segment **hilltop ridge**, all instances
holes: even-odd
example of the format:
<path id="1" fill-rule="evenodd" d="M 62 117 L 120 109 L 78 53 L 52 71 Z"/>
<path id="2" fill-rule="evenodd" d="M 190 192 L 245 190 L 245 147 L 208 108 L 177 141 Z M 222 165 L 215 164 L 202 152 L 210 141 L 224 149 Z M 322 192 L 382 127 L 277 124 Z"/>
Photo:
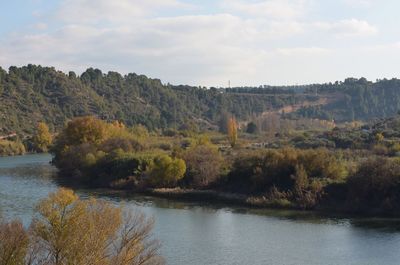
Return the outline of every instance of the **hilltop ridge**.
<path id="1" fill-rule="evenodd" d="M 30 134 L 38 121 L 44 121 L 54 129 L 59 129 L 70 119 L 77 116 L 94 115 L 106 120 L 120 120 L 129 125 L 142 124 L 151 129 L 178 128 L 188 126 L 198 126 L 205 129 L 216 129 L 224 116 L 233 115 L 242 123 L 261 118 L 267 113 L 274 113 L 285 119 L 309 118 L 342 122 L 357 120 L 367 121 L 371 119 L 391 116 L 397 113 L 400 108 L 400 79 L 385 79 L 372 82 L 365 79 L 348 78 L 343 82 L 310 85 L 297 87 L 271 86 L 227 88 L 206 88 L 181 85 L 164 84 L 158 79 L 154 79 L 132 73 L 125 75 L 114 72 L 104 73 L 98 69 L 89 68 L 79 76 L 72 72 L 66 74 L 53 68 L 30 64 L 22 67 L 10 67 L 7 72 L 0 67 L 0 134 L 15 132 Z"/>

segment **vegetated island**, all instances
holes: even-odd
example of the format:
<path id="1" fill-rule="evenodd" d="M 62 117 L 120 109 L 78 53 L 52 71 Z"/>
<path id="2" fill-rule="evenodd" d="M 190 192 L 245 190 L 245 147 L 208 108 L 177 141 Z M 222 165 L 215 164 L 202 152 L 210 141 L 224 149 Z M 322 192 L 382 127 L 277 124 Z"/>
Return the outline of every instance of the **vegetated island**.
<path id="1" fill-rule="evenodd" d="M 56 137 L 51 149 L 54 156 L 53 163 L 59 170 L 60 177 L 74 185 L 80 185 L 92 188 L 103 188 L 118 189 L 174 198 L 225 201 L 245 204 L 250 206 L 286 208 L 340 212 L 374 215 L 398 216 L 400 207 L 400 162 L 399 155 L 400 118 L 396 117 L 371 125 L 336 128 L 326 131 L 299 131 L 277 136 L 260 146 L 260 136 L 239 132 L 236 121 L 233 117 L 227 120 L 226 134 L 212 132 L 202 133 L 190 130 L 174 131 L 166 131 L 162 134 L 150 132 L 144 127 L 139 125 L 129 128 L 119 121 L 107 122 L 91 116 L 72 119 Z M 337 148 L 329 148 L 325 146 L 326 142 L 336 143 Z"/>

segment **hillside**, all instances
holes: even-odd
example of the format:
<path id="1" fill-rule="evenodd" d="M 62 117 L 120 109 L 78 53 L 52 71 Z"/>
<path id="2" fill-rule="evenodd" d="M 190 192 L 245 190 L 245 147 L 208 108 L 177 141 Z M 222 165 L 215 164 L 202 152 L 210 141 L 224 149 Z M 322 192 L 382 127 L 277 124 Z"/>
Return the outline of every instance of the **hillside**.
<path id="1" fill-rule="evenodd" d="M 115 72 L 104 74 L 98 69 L 89 69 L 79 76 L 72 72 L 66 74 L 51 68 L 31 65 L 19 68 L 11 66 L 8 72 L 0 68 L 0 126 L 2 134 L 15 131 L 23 133 L 30 133 L 38 121 L 44 121 L 56 129 L 62 127 L 66 121 L 76 116 L 95 115 L 106 120 L 120 119 L 129 125 L 140 123 L 151 129 L 183 126 L 193 120 L 206 126 L 215 128 L 221 118 L 228 113 L 232 113 L 240 119 L 246 119 L 270 109 L 278 108 L 304 100 L 302 96 L 294 95 L 261 95 L 252 94 L 244 96 L 233 93 L 224 93 L 220 90 L 183 86 L 163 85 L 160 80 L 148 78 L 142 75 L 130 74 L 123 76 Z"/>
<path id="2" fill-rule="evenodd" d="M 288 119 L 296 119 L 300 117 L 342 121 L 365 120 L 390 116 L 397 113 L 400 108 L 400 80 L 395 79 L 372 82 L 363 79 L 347 79 L 343 82 L 295 87 L 247 87 L 223 89 L 165 85 L 159 79 L 152 79 L 142 75 L 132 74 L 122 75 L 116 72 L 103 73 L 99 70 L 90 68 L 79 76 L 72 72 L 66 74 L 50 67 L 30 65 L 22 67 L 10 67 L 9 72 L 0 68 L 0 135 L 16 131 L 20 133 L 30 134 L 38 121 L 44 121 L 55 129 L 62 127 L 66 121 L 76 116 L 95 115 L 106 120 L 120 119 L 129 125 L 140 123 L 151 129 L 177 128 L 195 123 L 203 128 L 215 129 L 224 117 L 231 114 L 235 115 L 239 121 L 246 122 L 272 113 L 276 113 Z"/>

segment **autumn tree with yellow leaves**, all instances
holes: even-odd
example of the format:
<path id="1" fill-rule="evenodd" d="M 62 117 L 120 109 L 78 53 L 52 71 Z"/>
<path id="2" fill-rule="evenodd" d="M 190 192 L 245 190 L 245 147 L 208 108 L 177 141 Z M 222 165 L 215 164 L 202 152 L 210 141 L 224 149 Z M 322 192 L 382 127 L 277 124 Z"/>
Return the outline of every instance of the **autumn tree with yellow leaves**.
<path id="1" fill-rule="evenodd" d="M 228 140 L 232 148 L 236 145 L 238 137 L 237 124 L 235 117 L 232 117 L 228 119 L 227 124 L 227 130 Z"/>
<path id="2" fill-rule="evenodd" d="M 134 211 L 128 212 L 105 201 L 93 199 L 81 200 L 73 191 L 66 189 L 60 189 L 39 203 L 37 207 L 38 216 L 33 221 L 29 230 L 25 230 L 20 222 L 16 221 L 9 223 L 0 223 L 0 265 L 37 265 L 41 264 L 58 265 L 72 264 L 77 265 L 143 265 L 164 264 L 163 259 L 158 255 L 159 243 L 151 238 L 151 233 L 153 226 L 153 220 L 147 218 L 141 213 Z"/>
<path id="3" fill-rule="evenodd" d="M 37 152 L 47 152 L 49 147 L 52 143 L 53 138 L 46 123 L 42 122 L 39 122 L 37 126 L 35 134 L 32 139 L 34 148 Z"/>

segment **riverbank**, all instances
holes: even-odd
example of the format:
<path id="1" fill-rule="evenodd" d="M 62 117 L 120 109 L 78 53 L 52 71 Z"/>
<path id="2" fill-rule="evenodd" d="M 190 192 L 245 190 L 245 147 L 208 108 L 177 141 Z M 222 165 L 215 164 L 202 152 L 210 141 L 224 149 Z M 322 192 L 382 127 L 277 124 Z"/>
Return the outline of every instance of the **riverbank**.
<path id="1" fill-rule="evenodd" d="M 248 196 L 241 194 L 231 193 L 212 190 L 198 190 L 192 189 L 170 188 L 160 188 L 158 189 L 149 189 L 140 193 L 152 196 L 170 199 L 194 201 L 209 202 L 225 203 L 245 206 L 249 207 L 266 208 L 296 209 L 293 204 L 287 201 L 272 201 L 263 196 Z"/>
<path id="2" fill-rule="evenodd" d="M 324 216 L 334 216 L 344 218 L 351 218 L 355 217 L 362 218 L 369 218 L 373 217 L 380 218 L 399 218 L 400 215 L 395 213 L 389 214 L 375 211 L 363 212 L 352 211 L 341 206 L 335 205 L 326 205 L 311 209 L 303 209 L 286 200 L 271 200 L 264 196 L 249 196 L 241 194 L 232 193 L 213 190 L 201 190 L 174 188 L 161 188 L 157 189 L 148 189 L 144 191 L 139 191 L 136 193 L 148 196 L 173 200 L 180 201 L 194 202 L 214 204 L 224 204 L 234 206 L 239 206 L 248 208 L 269 210 L 289 210 L 304 213 L 315 213 Z"/>

